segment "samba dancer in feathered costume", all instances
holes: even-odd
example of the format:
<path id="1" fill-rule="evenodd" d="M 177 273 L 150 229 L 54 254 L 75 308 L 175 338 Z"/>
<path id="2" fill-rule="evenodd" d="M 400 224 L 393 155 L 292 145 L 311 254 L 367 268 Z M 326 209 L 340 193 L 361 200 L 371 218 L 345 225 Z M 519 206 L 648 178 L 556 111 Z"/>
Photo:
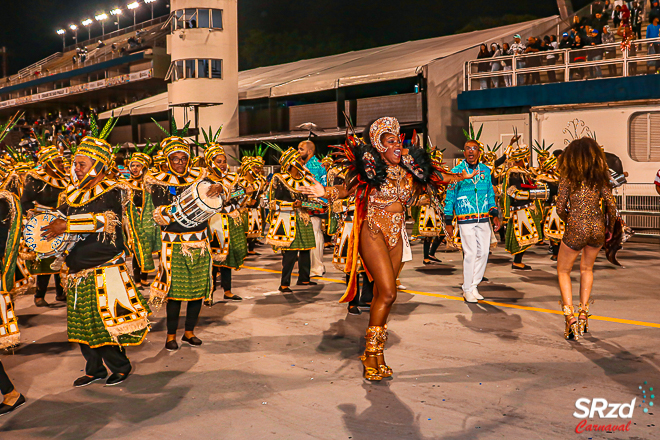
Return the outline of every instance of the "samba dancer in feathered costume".
<path id="1" fill-rule="evenodd" d="M 366 333 L 366 350 L 361 358 L 364 368 L 364 378 L 370 380 L 381 380 L 392 375 L 392 370 L 384 363 L 384 344 L 387 339 L 387 318 L 397 295 L 396 276 L 403 261 L 411 258 L 410 247 L 405 231 L 405 208 L 412 204 L 423 194 L 427 194 L 435 209 L 441 209 L 437 189 L 472 176 L 465 173 L 461 176 L 443 172 L 440 163 L 435 162 L 422 147 L 404 151 L 401 145 L 399 122 L 394 118 L 388 117 L 379 119 L 371 125 L 365 137 L 370 139 L 370 144 L 361 143 L 355 146 L 341 149 L 335 163 L 349 168 L 345 184 L 326 189 L 319 183 L 300 189 L 304 193 L 316 197 L 326 197 L 331 203 L 354 194 L 356 202 L 355 219 L 348 251 L 347 268 L 350 272 L 350 281 L 342 302 L 350 301 L 356 293 L 358 266 L 360 258 L 369 276 L 375 283 L 369 326 Z"/>
<path id="2" fill-rule="evenodd" d="M 38 164 L 42 168 L 32 170 L 27 173 L 21 200 L 22 209 L 28 219 L 35 213 L 41 213 L 55 210 L 58 206 L 60 197 L 65 191 L 68 185 L 68 179 L 65 172 L 63 158 L 58 148 L 47 140 L 45 133 L 41 135 L 32 132 L 41 148 L 38 152 Z M 51 275 L 55 277 L 56 301 L 67 301 L 61 281 L 58 269 L 52 269 L 51 264 L 55 261 L 55 257 L 41 259 L 37 259 L 34 253 L 22 254 L 26 260 L 28 270 L 32 276 L 36 276 L 36 291 L 34 299 L 35 305 L 42 307 L 48 306 L 45 297 Z"/>
<path id="3" fill-rule="evenodd" d="M 68 272 L 66 280 L 67 296 L 67 329 L 69 342 L 78 342 L 86 362 L 85 375 L 74 381 L 74 386 L 84 386 L 108 376 L 104 362 L 112 373 L 105 384 L 115 385 L 124 381 L 131 370 L 131 365 L 122 346 L 140 344 L 148 332 L 150 311 L 145 300 L 135 285 L 125 264 L 127 241 L 132 241 L 137 249 L 142 249 L 138 215 L 134 205 L 131 187 L 125 183 L 109 179 L 107 175 L 112 162 L 112 148 L 106 140 L 115 124 L 111 118 L 100 133 L 92 116 L 90 124 L 91 135 L 83 138 L 75 153 L 71 178 L 72 184 L 67 188 L 65 199 L 57 209 L 62 216 L 43 228 L 45 239 L 51 240 L 63 234 L 72 235 L 65 259 Z M 154 270 L 150 252 L 140 252 L 141 266 L 148 270 Z M 131 235 L 125 238 L 124 231 Z"/>

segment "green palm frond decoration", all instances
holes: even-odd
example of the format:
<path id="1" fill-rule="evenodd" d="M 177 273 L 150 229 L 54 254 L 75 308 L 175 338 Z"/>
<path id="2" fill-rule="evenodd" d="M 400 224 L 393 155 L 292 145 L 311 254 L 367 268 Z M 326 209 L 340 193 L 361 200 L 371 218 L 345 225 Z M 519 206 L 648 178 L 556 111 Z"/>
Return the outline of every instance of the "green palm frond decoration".
<path id="1" fill-rule="evenodd" d="M 144 148 L 141 152 L 148 155 L 150 155 L 158 148 L 159 144 L 157 143 L 152 142 L 150 141 L 152 140 L 148 139 Z"/>
<path id="2" fill-rule="evenodd" d="M 548 145 L 546 148 L 546 144 L 544 139 L 541 144 L 537 141 L 539 140 L 535 140 L 532 148 L 539 154 L 548 154 L 550 149 L 554 144 L 555 143 Z"/>
<path id="3" fill-rule="evenodd" d="M 107 122 L 103 129 L 98 137 L 100 139 L 105 140 L 107 139 L 119 120 L 119 118 L 113 118 L 111 117 Z"/>
<path id="4" fill-rule="evenodd" d="M 19 122 L 17 121 L 25 115 L 19 111 L 3 125 L 0 125 L 0 141 L 1 143 L 8 134 L 15 126 Z"/>
<path id="5" fill-rule="evenodd" d="M 163 131 L 168 137 L 170 136 L 170 132 L 161 125 L 153 118 L 151 118 L 151 119 L 161 131 Z"/>
<path id="6" fill-rule="evenodd" d="M 475 134 L 474 128 L 472 123 L 471 122 L 469 128 L 469 132 L 463 128 L 463 132 L 467 140 L 472 140 L 479 141 L 482 133 L 483 127 L 483 123 L 481 126 L 476 135 Z"/>
<path id="7" fill-rule="evenodd" d="M 497 141 L 493 147 L 492 147 L 489 145 L 486 146 L 487 150 L 487 151 L 495 153 L 502 147 L 503 143 L 504 142 L 497 143 Z"/>
<path id="8" fill-rule="evenodd" d="M 281 154 L 285 151 L 283 150 L 282 149 L 282 148 L 275 144 L 270 142 L 265 142 L 266 145 L 270 148 L 276 151 Z"/>

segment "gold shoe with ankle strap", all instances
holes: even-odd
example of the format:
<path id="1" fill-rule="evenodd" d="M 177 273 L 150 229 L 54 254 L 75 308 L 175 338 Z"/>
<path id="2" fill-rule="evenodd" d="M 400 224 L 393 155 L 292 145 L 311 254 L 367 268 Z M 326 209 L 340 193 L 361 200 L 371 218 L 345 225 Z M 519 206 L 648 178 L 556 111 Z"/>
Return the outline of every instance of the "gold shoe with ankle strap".
<path id="1" fill-rule="evenodd" d="M 574 313 L 574 309 L 572 305 L 563 305 L 563 312 L 565 319 L 565 326 L 564 336 L 566 340 L 571 339 L 578 340 L 580 335 L 578 325 L 578 321 L 576 320 L 572 324 L 571 321 L 575 318 Z"/>
<path id="2" fill-rule="evenodd" d="M 382 377 L 385 378 L 391 377 L 393 373 L 392 369 L 387 365 L 385 364 L 384 357 L 384 345 L 388 338 L 387 325 L 384 325 L 382 331 L 378 335 L 378 349 L 379 351 L 377 355 L 379 356 L 379 370 Z"/>
<path id="3" fill-rule="evenodd" d="M 582 337 L 584 333 L 588 333 L 589 325 L 588 319 L 590 315 L 589 312 L 589 303 L 585 304 L 580 304 L 579 307 L 578 313 L 579 333 Z"/>
<path id="4" fill-rule="evenodd" d="M 366 345 L 364 354 L 360 358 L 363 364 L 363 374 L 365 379 L 372 381 L 379 381 L 383 379 L 383 377 L 378 369 L 368 366 L 366 362 L 368 358 L 378 358 L 379 354 L 382 356 L 382 351 L 379 352 L 379 342 L 380 334 L 383 330 L 383 328 L 379 326 L 371 326 L 367 328 L 366 335 Z"/>

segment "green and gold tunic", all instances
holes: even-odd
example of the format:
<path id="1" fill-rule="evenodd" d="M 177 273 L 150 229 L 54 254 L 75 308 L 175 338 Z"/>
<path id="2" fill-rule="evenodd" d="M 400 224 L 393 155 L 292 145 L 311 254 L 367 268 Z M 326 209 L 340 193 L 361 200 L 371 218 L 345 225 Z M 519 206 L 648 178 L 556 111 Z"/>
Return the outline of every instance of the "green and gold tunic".
<path id="1" fill-rule="evenodd" d="M 287 173 L 278 173 L 273 176 L 269 190 L 269 201 L 270 205 L 269 222 L 270 227 L 265 241 L 273 247 L 275 251 L 284 250 L 309 250 L 315 248 L 315 237 L 309 213 L 304 207 L 298 208 L 293 207 L 300 186 L 308 186 L 313 183 L 305 177 L 297 180 Z"/>

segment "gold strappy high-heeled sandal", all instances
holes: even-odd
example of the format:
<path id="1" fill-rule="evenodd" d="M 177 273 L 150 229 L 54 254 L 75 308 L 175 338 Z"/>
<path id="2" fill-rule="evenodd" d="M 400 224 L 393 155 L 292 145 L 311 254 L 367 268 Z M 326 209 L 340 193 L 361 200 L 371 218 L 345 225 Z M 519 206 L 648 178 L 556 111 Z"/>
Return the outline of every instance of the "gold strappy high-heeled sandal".
<path id="1" fill-rule="evenodd" d="M 572 305 L 563 305 L 563 312 L 565 319 L 565 328 L 564 335 L 565 339 L 573 339 L 577 341 L 579 339 L 579 335 L 578 320 L 575 320 L 575 322 L 571 323 L 572 320 L 575 319 L 574 313 L 574 309 Z"/>
<path id="2" fill-rule="evenodd" d="M 588 319 L 590 315 L 589 312 L 589 303 L 585 304 L 580 304 L 579 307 L 578 313 L 579 333 L 582 337 L 584 333 L 588 333 L 589 328 L 589 324 Z"/>
<path id="3" fill-rule="evenodd" d="M 384 357 L 384 345 L 388 338 L 387 325 L 384 325 L 381 332 L 378 335 L 378 351 L 377 355 L 379 358 L 379 370 L 380 374 L 383 378 L 387 378 L 392 376 L 393 372 L 389 366 L 385 364 Z"/>
<path id="4" fill-rule="evenodd" d="M 383 377 L 378 369 L 368 366 L 366 362 L 368 358 L 377 358 L 379 355 L 378 343 L 379 345 L 379 335 L 383 329 L 379 326 L 371 326 L 367 328 L 366 335 L 366 348 L 364 353 L 360 358 L 363 364 L 363 374 L 364 378 L 370 381 L 380 381 Z"/>

